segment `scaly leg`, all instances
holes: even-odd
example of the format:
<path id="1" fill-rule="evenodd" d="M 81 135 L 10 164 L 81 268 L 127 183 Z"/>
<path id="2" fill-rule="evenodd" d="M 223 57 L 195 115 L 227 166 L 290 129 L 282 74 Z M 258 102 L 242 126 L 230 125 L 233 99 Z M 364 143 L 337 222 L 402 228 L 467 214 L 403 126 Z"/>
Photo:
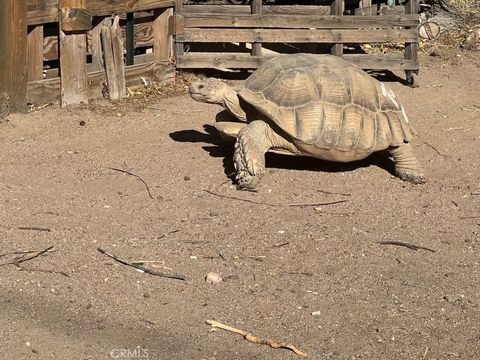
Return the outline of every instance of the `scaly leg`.
<path id="1" fill-rule="evenodd" d="M 419 163 L 413 153 L 412 148 L 410 144 L 405 144 L 400 146 L 396 147 L 389 148 L 389 153 L 393 156 L 395 163 L 395 172 L 402 180 L 411 182 L 416 184 L 420 184 L 425 182 L 425 180 Z"/>

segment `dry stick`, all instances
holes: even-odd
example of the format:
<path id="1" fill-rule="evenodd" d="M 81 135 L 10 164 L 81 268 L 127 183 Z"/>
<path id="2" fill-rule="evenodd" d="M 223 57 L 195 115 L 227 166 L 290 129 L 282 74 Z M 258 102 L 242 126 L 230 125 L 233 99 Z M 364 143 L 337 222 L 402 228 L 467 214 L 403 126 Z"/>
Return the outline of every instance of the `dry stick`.
<path id="1" fill-rule="evenodd" d="M 425 247 L 398 241 L 380 241 L 379 244 L 388 245 L 393 245 L 405 247 L 415 251 L 420 249 L 432 252 L 435 252 L 435 250 Z"/>
<path id="2" fill-rule="evenodd" d="M 333 192 L 317 189 L 317 193 L 318 192 L 331 195 L 338 195 L 350 197 L 352 195 L 349 193 L 343 193 Z"/>
<path id="3" fill-rule="evenodd" d="M 98 247 L 97 250 L 101 253 L 124 265 L 135 268 L 136 269 L 148 274 L 156 276 L 175 279 L 182 280 L 187 280 L 187 277 L 183 275 L 171 274 L 154 271 L 144 267 L 144 266 L 131 263 L 125 260 L 123 260 L 119 258 L 114 255 L 110 254 L 104 250 Z"/>
<path id="4" fill-rule="evenodd" d="M 475 219 L 480 218 L 480 215 L 475 215 L 473 216 L 465 216 L 459 218 L 461 219 Z"/>
<path id="5" fill-rule="evenodd" d="M 38 253 L 40 251 L 36 250 L 34 251 L 32 250 L 28 251 L 19 251 L 15 252 L 7 253 L 0 254 L 0 258 L 3 257 L 11 255 L 21 255 L 34 253 Z M 48 252 L 53 252 L 56 250 L 52 250 Z"/>
<path id="6" fill-rule="evenodd" d="M 0 267 L 8 265 L 17 265 L 24 262 L 34 259 L 46 253 L 54 247 L 55 246 L 51 246 L 46 249 L 36 253 L 36 254 L 29 257 L 25 258 L 2 264 L 0 264 Z"/>
<path id="7" fill-rule="evenodd" d="M 154 198 L 151 193 L 150 189 L 147 183 L 139 176 L 135 174 L 128 171 L 116 168 L 108 167 L 107 167 L 108 169 L 124 173 L 131 176 L 135 177 L 141 181 L 145 186 L 149 196 L 151 199 L 155 199 Z"/>
<path id="8" fill-rule="evenodd" d="M 202 190 L 212 195 L 214 195 L 223 198 L 241 201 L 255 204 L 260 205 L 262 205 L 274 207 L 283 207 L 281 206 L 289 207 L 300 207 L 319 206 L 323 206 L 330 205 L 347 202 L 349 200 L 340 200 L 328 202 L 320 203 L 301 203 L 295 204 L 297 203 L 289 204 L 276 204 L 261 202 L 253 201 L 255 200 L 244 199 L 232 196 L 224 195 L 208 190 Z"/>
<path id="9" fill-rule="evenodd" d="M 180 231 L 179 229 L 175 229 L 177 230 L 173 230 L 166 233 L 158 237 L 157 236 L 157 240 L 161 239 L 169 235 L 176 233 Z"/>
<path id="10" fill-rule="evenodd" d="M 208 320 L 205 322 L 215 328 L 219 328 L 228 331 L 241 335 L 248 341 L 259 344 L 263 344 L 271 346 L 273 348 L 284 348 L 288 349 L 292 351 L 296 354 L 305 357 L 307 356 L 307 353 L 301 351 L 294 346 L 288 343 L 284 342 L 278 342 L 268 339 L 263 339 L 248 333 L 244 331 L 218 322 L 213 320 Z"/>
<path id="11" fill-rule="evenodd" d="M 427 142 L 424 142 L 426 146 L 430 147 L 432 149 L 439 155 L 443 157 L 448 157 L 449 155 L 441 153 L 436 147 L 431 144 Z"/>
<path id="12" fill-rule="evenodd" d="M 17 264 L 15 264 L 19 269 L 21 271 L 34 272 L 38 272 L 49 273 L 58 274 L 62 275 L 66 277 L 71 277 L 66 272 L 60 271 L 51 270 L 41 269 L 28 269 L 21 266 Z"/>
<path id="13" fill-rule="evenodd" d="M 29 230 L 40 231 L 51 232 L 51 229 L 47 228 L 35 227 L 19 227 L 16 229 L 23 230 Z"/>

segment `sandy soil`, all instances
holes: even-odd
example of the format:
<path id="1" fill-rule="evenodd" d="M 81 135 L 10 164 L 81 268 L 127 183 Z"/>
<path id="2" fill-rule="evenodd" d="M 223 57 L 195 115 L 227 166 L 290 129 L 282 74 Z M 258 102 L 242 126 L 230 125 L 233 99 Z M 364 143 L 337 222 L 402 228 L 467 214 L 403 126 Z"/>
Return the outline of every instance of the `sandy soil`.
<path id="1" fill-rule="evenodd" d="M 120 358 L 179 359 L 293 359 L 299 357 L 288 350 L 249 343 L 240 336 L 220 330 L 211 333 L 205 321 L 210 318 L 274 340 L 290 342 L 309 354 L 310 359 L 480 359 L 480 173 L 478 152 L 480 141 L 480 62 L 476 53 L 443 60 L 435 58 L 422 59 L 421 87 L 413 90 L 394 79 L 387 84 L 398 93 L 419 133 L 414 145 L 429 182 L 413 186 L 392 176 L 392 163 L 381 153 L 359 163 L 345 165 L 272 154 L 267 156 L 268 171 L 256 193 L 237 191 L 228 176 L 232 171 L 231 148 L 221 147 L 211 127 L 219 107 L 197 103 L 185 95 L 166 99 L 151 97 L 143 109 L 128 102 L 109 104 L 97 102 L 87 108 L 65 110 L 53 107 L 25 115 L 12 115 L 0 125 L 0 264 L 11 262 L 20 255 L 3 255 L 20 251 L 39 251 L 54 245 L 53 251 L 21 264 L 0 266 L 0 359 L 109 359 Z M 98 253 L 97 246 L 128 261 L 159 261 L 151 269 L 187 275 L 188 281 L 161 278 L 136 271 Z M 434 251 L 379 244 L 383 241 L 399 241 L 426 247 Z M 217 271 L 225 280 L 215 285 L 205 283 L 207 272 Z M 152 195 L 139 179 L 111 168 L 128 171 L 144 179 Z M 335 205 L 308 205 L 346 199 Z"/>

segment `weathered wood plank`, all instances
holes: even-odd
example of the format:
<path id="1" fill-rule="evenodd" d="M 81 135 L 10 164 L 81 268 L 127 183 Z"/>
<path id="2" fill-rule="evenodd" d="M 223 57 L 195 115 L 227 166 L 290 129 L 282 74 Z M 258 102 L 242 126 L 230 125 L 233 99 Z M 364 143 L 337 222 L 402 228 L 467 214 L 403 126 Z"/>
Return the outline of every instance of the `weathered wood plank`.
<path id="1" fill-rule="evenodd" d="M 4 0 L 0 2 L 0 44 L 2 53 L 0 57 L 0 117 L 6 116 L 10 112 L 22 112 L 26 111 L 27 70 L 27 38 L 26 7 L 24 1 L 12 0 Z"/>
<path id="2" fill-rule="evenodd" d="M 239 15 L 215 14 L 197 14 L 193 15 L 184 15 L 184 27 L 202 27 L 255 28 L 315 28 L 319 29 L 340 28 L 379 28 L 402 27 L 414 27 L 418 25 L 418 20 L 419 16 L 414 14 L 401 16 L 397 15 L 385 16 L 359 16 L 299 15 L 295 16 L 287 15 L 251 15 L 243 14 Z"/>
<path id="3" fill-rule="evenodd" d="M 300 15 L 326 15 L 330 13 L 330 6 L 306 5 L 264 5 L 262 8 L 262 14 L 286 14 L 291 16 Z M 184 15 L 191 14 L 213 13 L 240 14 L 247 14 L 251 13 L 251 9 L 249 5 L 184 5 Z"/>
<path id="4" fill-rule="evenodd" d="M 184 54 L 184 44 L 180 42 L 178 38 L 182 36 L 178 34 L 181 32 L 179 29 L 183 28 L 183 22 L 184 7 L 183 0 L 176 0 L 175 5 L 175 13 L 179 15 L 180 16 L 173 18 L 175 19 L 174 23 L 175 46 L 174 45 L 175 51 L 175 57 L 180 56 Z"/>
<path id="5" fill-rule="evenodd" d="M 86 37 L 90 39 L 88 43 L 87 55 L 89 52 L 92 56 L 92 62 L 89 69 L 91 71 L 96 71 L 104 69 L 104 61 L 102 45 L 101 40 L 101 29 L 106 26 L 110 23 L 110 19 L 104 18 L 96 24 Z"/>
<path id="6" fill-rule="evenodd" d="M 119 23 L 118 15 L 114 20 L 112 25 L 102 27 L 101 32 L 102 46 L 104 57 L 104 64 L 105 68 L 109 94 L 109 99 L 118 99 L 122 98 L 126 95 L 125 86 L 124 66 L 123 57 L 123 43 Z"/>
<path id="7" fill-rule="evenodd" d="M 155 19 L 153 23 L 153 43 L 154 55 L 156 60 L 167 60 L 173 57 L 173 36 L 169 34 L 169 19 L 173 14 L 173 8 L 168 8 L 166 9 L 159 9 L 155 11 Z"/>
<path id="8" fill-rule="evenodd" d="M 115 14 L 121 14 L 129 12 L 134 12 L 174 6 L 176 0 L 86 0 L 85 9 L 93 16 L 105 16 Z M 27 4 L 27 24 L 30 25 L 40 24 L 52 22 L 59 22 L 59 0 L 26 0 Z"/>
<path id="9" fill-rule="evenodd" d="M 125 67 L 125 72 L 126 86 L 132 88 L 145 85 L 145 82 L 149 83 L 155 80 L 163 83 L 170 81 L 174 78 L 174 69 L 169 62 L 156 62 L 144 63 Z M 27 98 L 28 102 L 38 106 L 50 103 L 58 103 L 60 100 L 60 77 L 30 82 L 28 83 Z M 106 82 L 105 71 L 97 71 L 88 74 L 88 91 L 87 96 L 89 99 L 102 98 L 103 83 Z"/>
<path id="10" fill-rule="evenodd" d="M 92 27 L 92 17 L 89 12 L 84 9 L 80 8 L 62 8 L 60 13 L 61 17 L 62 31 L 89 31 Z"/>
<path id="11" fill-rule="evenodd" d="M 190 53 L 177 58 L 177 68 L 214 68 L 218 69 L 241 68 L 248 68 L 253 69 L 258 67 L 266 61 L 279 55 L 252 56 L 248 54 L 240 53 L 232 54 Z M 355 64 L 364 69 L 387 70 L 405 70 L 418 68 L 418 62 L 404 59 L 400 56 L 391 56 L 362 54 L 350 54 L 342 56 L 347 60 Z"/>
<path id="12" fill-rule="evenodd" d="M 278 42 L 293 43 L 306 43 L 310 42 L 325 43 L 367 43 L 404 42 L 416 42 L 418 30 L 414 29 L 344 29 L 340 30 L 336 29 L 293 29 L 289 30 L 271 29 L 218 29 L 186 28 L 183 34 L 177 34 L 176 42 L 257 42 L 274 43 Z"/>
<path id="13" fill-rule="evenodd" d="M 175 0 L 87 0 L 86 8 L 92 15 L 97 16 L 102 16 L 120 13 L 134 12 L 153 9 L 169 7 L 173 7 L 175 4 Z"/>
<path id="14" fill-rule="evenodd" d="M 62 25 L 60 24 L 59 38 L 61 85 L 61 107 L 88 102 L 87 92 L 86 61 L 86 33 L 67 33 L 62 30 Z M 65 8 L 80 8 L 84 6 L 84 0 L 60 0 L 60 9 Z"/>
<path id="15" fill-rule="evenodd" d="M 27 36 L 27 60 L 28 64 L 27 77 L 28 81 L 40 80 L 43 79 L 43 25 L 38 25 L 30 27 Z"/>
<path id="16" fill-rule="evenodd" d="M 27 25 L 33 25 L 59 21 L 59 0 L 26 0 L 27 12 Z"/>

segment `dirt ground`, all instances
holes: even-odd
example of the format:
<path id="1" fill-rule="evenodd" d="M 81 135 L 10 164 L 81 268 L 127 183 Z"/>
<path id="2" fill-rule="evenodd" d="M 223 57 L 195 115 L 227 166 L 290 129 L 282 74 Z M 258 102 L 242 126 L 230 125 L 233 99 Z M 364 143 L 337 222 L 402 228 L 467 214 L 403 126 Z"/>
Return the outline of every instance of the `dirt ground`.
<path id="1" fill-rule="evenodd" d="M 96 102 L 88 107 L 65 110 L 53 106 L 26 115 L 12 115 L 0 125 L 0 208 L 1 264 L 13 261 L 17 255 L 4 254 L 22 251 L 38 251 L 54 246 L 51 252 L 17 265 L 0 266 L 0 359 L 115 359 L 119 358 L 178 359 L 299 359 L 293 352 L 248 342 L 240 336 L 221 330 L 209 332 L 208 318 L 278 341 L 288 341 L 309 354 L 310 359 L 480 359 L 480 172 L 478 151 L 480 142 L 480 61 L 477 53 L 453 55 L 449 59 L 421 58 L 420 88 L 413 89 L 390 77 L 387 84 L 398 93 L 418 131 L 414 146 L 429 181 L 423 185 L 412 185 L 392 176 L 392 163 L 381 153 L 355 164 L 334 164 L 312 159 L 269 154 L 267 158 L 268 171 L 256 193 L 237 191 L 228 176 L 232 171 L 231 148 L 220 146 L 211 126 L 220 107 L 195 102 L 186 95 L 164 99 L 152 97 L 143 109 L 129 101 L 115 104 Z M 145 274 L 118 263 L 97 251 L 97 246 L 127 261 L 159 261 L 149 265 L 153 270 L 187 275 L 187 282 Z M 205 283 L 205 275 L 212 271 L 219 273 L 225 281 L 214 285 Z M 379 244 L 383 241 L 399 241 L 428 248 L 415 250 L 400 246 Z M 128 171 L 141 177 L 145 184 L 135 177 L 111 168 Z M 338 200 L 346 202 L 330 205 L 310 205 Z"/>

